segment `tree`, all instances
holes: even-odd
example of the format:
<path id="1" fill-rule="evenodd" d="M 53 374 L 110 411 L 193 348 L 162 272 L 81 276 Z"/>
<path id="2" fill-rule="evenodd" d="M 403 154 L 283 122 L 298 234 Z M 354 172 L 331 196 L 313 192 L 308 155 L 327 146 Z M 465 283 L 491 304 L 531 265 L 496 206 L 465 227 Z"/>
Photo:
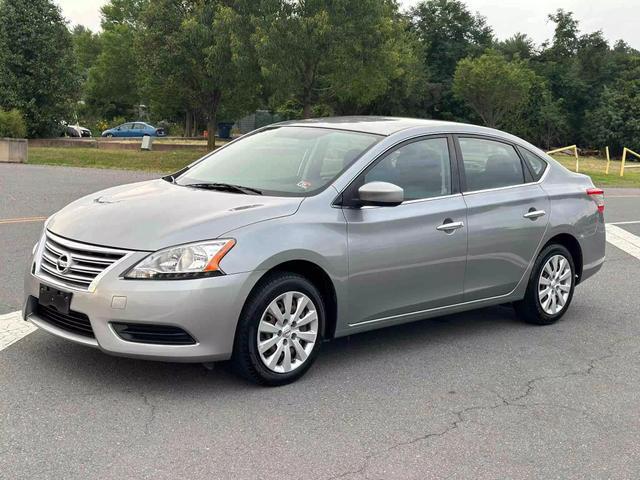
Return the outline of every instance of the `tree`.
<path id="1" fill-rule="evenodd" d="M 102 20 L 101 51 L 92 67 L 88 70 L 88 78 L 86 84 L 86 101 L 89 109 L 97 116 L 111 118 L 131 115 L 140 101 L 139 83 L 137 79 L 139 68 L 138 56 L 134 48 L 135 40 L 140 33 L 140 17 L 149 0 L 113 0 L 101 8 Z"/>
<path id="2" fill-rule="evenodd" d="M 32 137 L 57 134 L 61 120 L 67 118 L 77 97 L 79 80 L 75 64 L 71 36 L 58 7 L 49 0 L 0 0 L 0 107 L 6 109 L 19 109 L 24 115 L 28 129 L 27 134 Z"/>
<path id="3" fill-rule="evenodd" d="M 610 87 L 605 87 L 599 105 L 587 114 L 587 125 L 593 134 L 593 146 L 597 147 L 610 146 L 614 152 L 620 152 L 624 146 L 634 149 L 640 148 L 640 55 L 634 57 L 630 61 L 634 66 L 629 65 L 629 69 L 621 74 L 619 79 Z"/>
<path id="4" fill-rule="evenodd" d="M 509 60 L 520 59 L 529 59 L 533 57 L 535 53 L 535 46 L 533 40 L 525 34 L 521 33 L 516 33 L 515 35 L 503 41 L 497 43 L 496 48 L 499 51 Z"/>
<path id="5" fill-rule="evenodd" d="M 263 2 L 263 14 L 258 20 L 254 40 L 259 55 L 262 71 L 276 103 L 283 103 L 292 98 L 301 106 L 303 118 L 310 118 L 314 104 L 332 103 L 343 109 L 352 111 L 365 107 L 388 90 L 390 84 L 403 75 L 415 56 L 411 41 L 406 35 L 405 25 L 399 16 L 395 2 L 391 0 L 363 0 L 356 2 L 345 0 L 312 0 L 302 1 L 268 0 Z"/>
<path id="6" fill-rule="evenodd" d="M 84 82 L 87 79 L 89 70 L 95 63 L 97 58 L 101 52 L 101 42 L 100 35 L 92 32 L 91 30 L 81 25 L 76 25 L 72 31 L 72 37 L 73 41 L 74 53 L 80 73 Z"/>
<path id="7" fill-rule="evenodd" d="M 145 29 L 143 37 L 143 47 L 163 52 L 143 68 L 143 77 L 149 84 L 148 94 L 158 102 L 168 98 L 172 89 L 176 94 L 185 113 L 197 108 L 207 117 L 208 149 L 214 149 L 217 121 L 222 113 L 232 119 L 253 107 L 260 84 L 254 49 L 250 40 L 253 29 L 251 20 L 256 4 L 250 0 L 218 1 L 186 0 L 160 0 L 149 7 L 144 16 Z"/>
<path id="8" fill-rule="evenodd" d="M 420 3 L 410 11 L 412 27 L 422 46 L 422 68 L 430 83 L 423 93 L 423 115 L 456 120 L 465 120 L 470 112 L 453 95 L 451 90 L 454 72 L 459 61 L 464 58 L 477 56 L 493 45 L 493 34 L 484 17 L 471 13 L 461 0 L 427 0 Z"/>
<path id="9" fill-rule="evenodd" d="M 472 14 L 461 0 L 427 0 L 420 3 L 410 11 L 413 27 L 424 47 L 425 67 L 428 67 L 432 81 L 440 83 L 450 83 L 458 62 L 464 58 L 481 54 L 485 49 L 491 47 L 493 40 L 492 29 L 486 23 L 486 19 L 478 14 Z"/>
<path id="10" fill-rule="evenodd" d="M 509 113 L 519 109 L 526 102 L 535 74 L 521 61 L 508 62 L 505 58 L 495 51 L 490 51 L 476 59 L 469 58 L 461 60 L 458 65 L 454 76 L 453 89 L 454 93 L 469 104 L 482 120 L 484 124 L 490 127 L 501 127 L 504 119 Z"/>
<path id="11" fill-rule="evenodd" d="M 95 63 L 89 70 L 86 86 L 86 101 L 89 109 L 98 116 L 109 119 L 114 117 L 131 115 L 135 106 L 140 103 L 139 86 L 137 79 L 138 67 L 136 54 L 134 48 L 135 32 L 129 27 L 124 24 L 111 27 L 103 32 L 101 38 L 102 50 Z"/>

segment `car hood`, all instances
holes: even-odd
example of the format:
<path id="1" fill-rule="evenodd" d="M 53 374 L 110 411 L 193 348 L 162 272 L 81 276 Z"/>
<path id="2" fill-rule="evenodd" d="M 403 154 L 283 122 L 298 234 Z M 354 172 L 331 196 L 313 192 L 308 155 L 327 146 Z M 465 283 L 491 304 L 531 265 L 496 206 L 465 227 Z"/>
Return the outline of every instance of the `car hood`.
<path id="1" fill-rule="evenodd" d="M 60 236 L 81 242 L 124 249 L 151 251 L 179 244 L 217 238 L 229 231 L 252 223 L 294 214 L 303 200 L 298 197 L 274 197 L 238 194 L 218 191 L 196 189 L 177 185 L 159 179 L 111 188 L 84 197 L 71 203 L 50 218 L 47 229 Z"/>

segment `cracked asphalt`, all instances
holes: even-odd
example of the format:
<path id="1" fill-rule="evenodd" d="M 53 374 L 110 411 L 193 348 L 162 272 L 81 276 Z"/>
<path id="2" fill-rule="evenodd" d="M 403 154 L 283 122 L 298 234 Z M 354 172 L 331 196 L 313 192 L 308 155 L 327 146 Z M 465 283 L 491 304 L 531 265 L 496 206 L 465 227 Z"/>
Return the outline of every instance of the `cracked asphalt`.
<path id="1" fill-rule="evenodd" d="M 209 371 L 200 365 L 154 363 L 113 357 L 36 331 L 0 352 L 0 477 L 10 479 L 174 479 L 372 479 L 637 478 L 640 470 L 640 278 L 640 261 L 608 244 L 607 261 L 600 274 L 578 287 L 571 308 L 562 321 L 546 328 L 521 324 L 510 307 L 495 307 L 366 333 L 326 343 L 316 364 L 300 382 L 280 388 L 258 388 L 236 378 L 224 363 Z M 49 214 L 79 195 L 111 185 L 153 176 L 126 172 L 0 165 L 0 219 Z M 23 263 L 40 231 L 41 223 L 0 225 L 0 314 L 19 308 Z M 640 221 L 640 192 L 608 190 L 606 221 Z"/>

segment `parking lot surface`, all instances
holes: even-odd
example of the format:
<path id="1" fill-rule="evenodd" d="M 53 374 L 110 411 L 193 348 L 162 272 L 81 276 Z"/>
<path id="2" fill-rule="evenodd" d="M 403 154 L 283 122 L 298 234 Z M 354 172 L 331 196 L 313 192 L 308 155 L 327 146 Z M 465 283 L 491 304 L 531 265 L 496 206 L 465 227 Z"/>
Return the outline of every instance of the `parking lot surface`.
<path id="1" fill-rule="evenodd" d="M 578 287 L 570 310 L 559 324 L 541 328 L 519 322 L 510 307 L 495 307 L 366 333 L 326 343 L 316 365 L 298 383 L 278 388 L 258 388 L 235 377 L 224 363 L 209 371 L 200 365 L 155 363 L 112 357 L 35 330 L 0 352 L 0 477 L 4 478 L 269 479 L 592 478 L 636 478 L 640 468 L 640 297 L 640 259 L 608 243 L 607 262 L 598 276 Z M 73 199 L 106 186 L 152 178 L 153 174 L 0 164 L 0 330 L 11 322 L 22 300 L 21 283 L 26 259 L 43 226 L 41 220 Z M 640 221 L 640 191 L 608 189 L 606 219 L 633 235 L 640 235 L 640 225 L 618 222 Z M 20 222 L 1 222 L 8 219 L 28 219 Z"/>

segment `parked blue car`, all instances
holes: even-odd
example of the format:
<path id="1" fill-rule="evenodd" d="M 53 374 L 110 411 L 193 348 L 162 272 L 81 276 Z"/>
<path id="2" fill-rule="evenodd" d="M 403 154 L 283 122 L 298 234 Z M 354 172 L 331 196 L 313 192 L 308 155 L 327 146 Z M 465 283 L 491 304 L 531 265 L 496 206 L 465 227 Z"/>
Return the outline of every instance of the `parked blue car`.
<path id="1" fill-rule="evenodd" d="M 101 134 L 102 137 L 132 137 L 155 136 L 159 137 L 166 136 L 165 130 L 161 128 L 157 128 L 143 122 L 129 122 L 104 131 Z"/>

